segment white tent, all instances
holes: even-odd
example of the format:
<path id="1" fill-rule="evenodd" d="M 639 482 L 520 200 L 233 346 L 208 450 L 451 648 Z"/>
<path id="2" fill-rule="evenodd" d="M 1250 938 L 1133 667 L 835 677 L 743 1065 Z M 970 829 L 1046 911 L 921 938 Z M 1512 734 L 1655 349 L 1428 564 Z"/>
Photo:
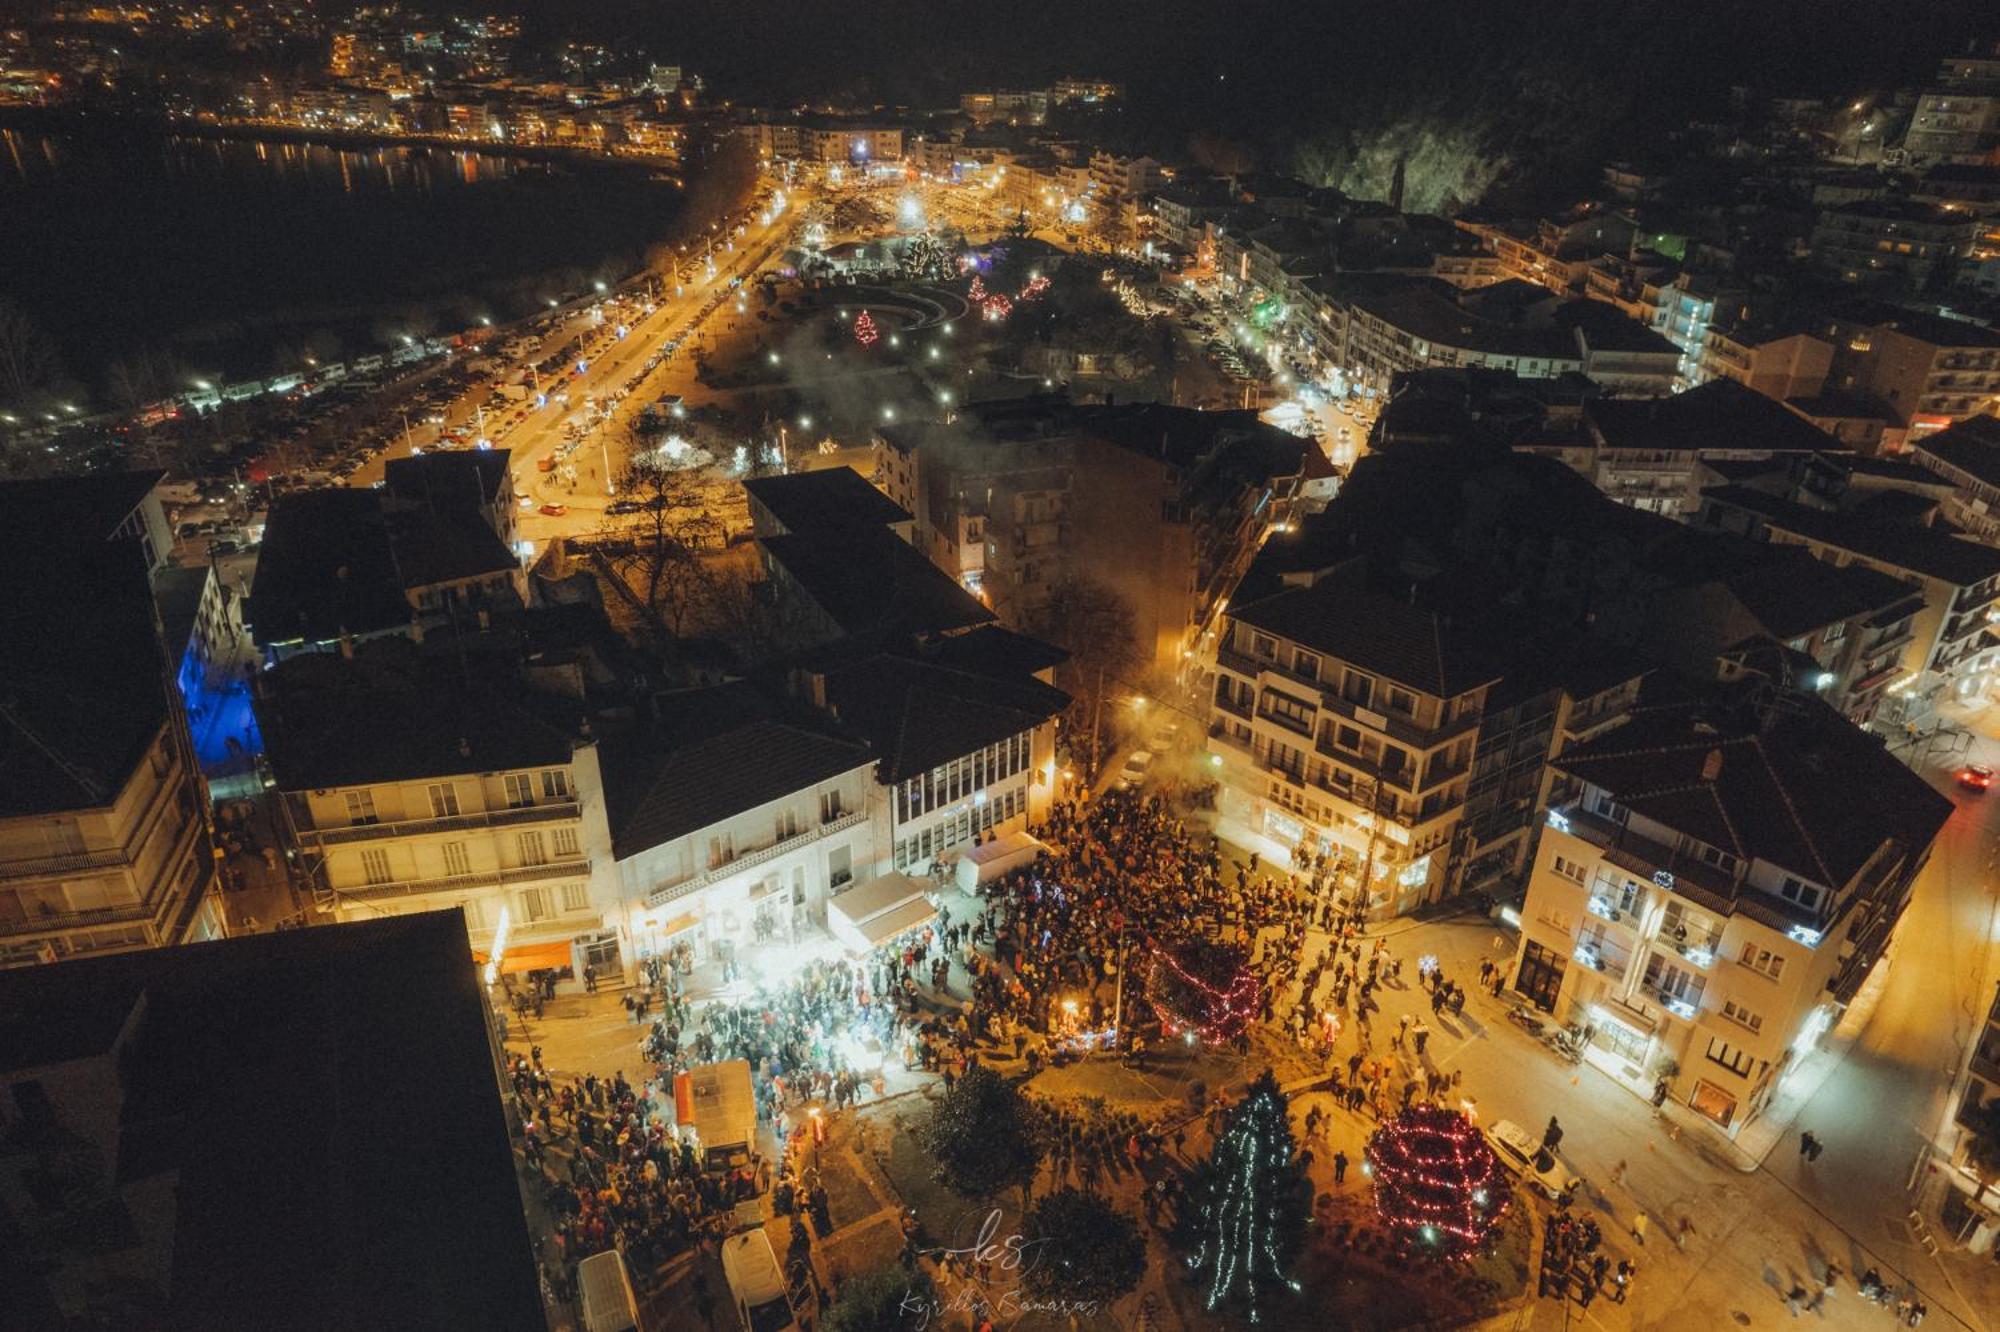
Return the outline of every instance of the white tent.
<path id="1" fill-rule="evenodd" d="M 955 865 L 956 885 L 963 894 L 976 895 L 980 885 L 994 880 L 1016 869 L 1032 864 L 1037 855 L 1045 849 L 1045 845 L 1024 830 L 1016 830 L 970 848 L 960 855 Z"/>
<path id="2" fill-rule="evenodd" d="M 889 874 L 844 892 L 828 901 L 828 925 L 833 937 L 854 953 L 865 953 L 909 929 L 923 925 L 937 914 L 928 897 L 930 881 L 903 874 Z"/>

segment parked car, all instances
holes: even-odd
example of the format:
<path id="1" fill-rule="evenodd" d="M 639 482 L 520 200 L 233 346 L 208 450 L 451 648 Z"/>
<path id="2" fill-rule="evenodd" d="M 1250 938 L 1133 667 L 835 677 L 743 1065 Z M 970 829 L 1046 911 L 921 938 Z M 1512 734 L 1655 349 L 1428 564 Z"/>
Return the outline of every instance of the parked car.
<path id="1" fill-rule="evenodd" d="M 554 517 L 560 517 L 566 515 L 567 511 L 566 505 L 552 502 L 541 505 L 539 511 L 543 516 Z"/>
<path id="2" fill-rule="evenodd" d="M 1528 1187 L 1553 1201 L 1580 1182 L 1552 1153 L 1545 1151 L 1527 1131 L 1511 1121 L 1501 1119 L 1485 1128 L 1484 1135 L 1503 1167 L 1521 1179 Z"/>
<path id="3" fill-rule="evenodd" d="M 759 1227 L 729 1237 L 721 1243 L 721 1262 L 732 1301 L 744 1332 L 787 1332 L 798 1325 L 775 1254 L 766 1233 Z"/>
<path id="4" fill-rule="evenodd" d="M 1977 764 L 1968 764 L 1958 770 L 1956 777 L 1959 786 L 1968 790 L 1983 793 L 1990 789 L 1994 779 L 1994 770 L 1988 766 Z"/>
<path id="5" fill-rule="evenodd" d="M 1142 749 L 1133 752 L 1127 759 L 1120 773 L 1118 787 L 1123 790 L 1133 790 L 1140 786 L 1144 781 L 1153 761 L 1153 753 Z"/>

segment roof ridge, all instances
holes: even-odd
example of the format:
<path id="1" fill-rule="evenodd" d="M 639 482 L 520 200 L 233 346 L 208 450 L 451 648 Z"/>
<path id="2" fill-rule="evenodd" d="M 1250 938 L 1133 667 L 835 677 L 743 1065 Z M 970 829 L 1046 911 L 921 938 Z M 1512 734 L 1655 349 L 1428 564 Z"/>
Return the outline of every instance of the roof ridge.
<path id="1" fill-rule="evenodd" d="M 1790 819 L 1829 886 L 1838 889 L 1841 885 L 1833 883 L 1833 872 L 1804 818 L 1801 814 L 1777 768 L 1764 748 L 1761 734 L 1750 738 Z"/>

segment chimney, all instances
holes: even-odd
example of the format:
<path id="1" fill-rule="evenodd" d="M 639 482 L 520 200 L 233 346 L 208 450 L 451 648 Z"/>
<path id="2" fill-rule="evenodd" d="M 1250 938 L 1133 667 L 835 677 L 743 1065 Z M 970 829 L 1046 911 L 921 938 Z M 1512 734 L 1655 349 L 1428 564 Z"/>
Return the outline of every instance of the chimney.
<path id="1" fill-rule="evenodd" d="M 1701 773 L 1701 781 L 1711 783 L 1717 780 L 1722 769 L 1725 755 L 1720 747 L 1709 751 L 1705 757 Z"/>

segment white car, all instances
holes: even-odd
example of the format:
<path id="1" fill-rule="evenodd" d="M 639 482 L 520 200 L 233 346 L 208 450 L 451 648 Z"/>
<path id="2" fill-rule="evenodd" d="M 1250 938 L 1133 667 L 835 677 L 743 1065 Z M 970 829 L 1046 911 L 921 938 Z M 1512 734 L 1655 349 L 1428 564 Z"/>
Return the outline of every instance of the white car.
<path id="1" fill-rule="evenodd" d="M 720 1262 L 744 1332 L 795 1332 L 798 1325 L 772 1245 L 761 1227 L 727 1237 L 722 1245 Z"/>
<path id="2" fill-rule="evenodd" d="M 1532 1189 L 1553 1201 L 1579 1181 L 1553 1154 L 1542 1150 L 1538 1141 L 1518 1125 L 1509 1120 L 1499 1120 L 1484 1129 L 1484 1136 L 1503 1166 L 1519 1177 Z"/>
<path id="3" fill-rule="evenodd" d="M 1153 761 L 1153 753 L 1142 749 L 1133 752 L 1126 761 L 1121 771 L 1118 783 L 1119 788 L 1125 790 L 1135 790 L 1143 783 Z"/>

